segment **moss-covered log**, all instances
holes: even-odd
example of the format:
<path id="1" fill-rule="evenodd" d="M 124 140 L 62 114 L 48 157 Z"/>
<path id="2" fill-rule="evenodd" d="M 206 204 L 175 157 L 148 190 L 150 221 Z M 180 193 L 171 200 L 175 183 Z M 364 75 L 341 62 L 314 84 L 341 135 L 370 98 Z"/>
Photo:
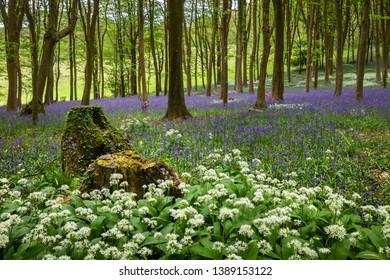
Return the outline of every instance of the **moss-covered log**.
<path id="1" fill-rule="evenodd" d="M 125 151 L 117 153 L 104 155 L 99 157 L 95 162 L 90 165 L 84 176 L 86 178 L 82 185 L 83 190 L 101 189 L 103 187 L 113 190 L 113 188 L 110 184 L 110 178 L 113 173 L 120 173 L 123 177 L 123 181 L 127 181 L 123 188 L 128 192 L 132 192 L 137 194 L 137 199 L 142 198 L 145 193 L 144 185 L 148 185 L 152 183 L 158 185 L 160 180 L 172 180 L 173 184 L 169 191 L 169 194 L 177 197 L 181 196 L 181 192 L 178 187 L 180 183 L 184 182 L 180 175 L 171 167 L 161 161 L 153 161 L 139 155 L 132 151 Z"/>
<path id="2" fill-rule="evenodd" d="M 32 114 L 33 110 L 33 103 L 31 100 L 30 102 L 24 105 L 21 110 L 20 113 L 21 116 L 27 116 Z M 44 104 L 40 101 L 38 103 L 38 113 L 42 113 L 45 114 L 46 110 L 45 112 Z"/>
<path id="3" fill-rule="evenodd" d="M 62 137 L 61 146 L 61 159 L 63 169 L 73 175 L 79 175 L 83 174 L 91 163 L 97 158 L 102 155 L 127 150 L 134 150 L 129 141 L 122 133 L 109 123 L 105 115 L 101 106 L 84 106 L 72 108 L 68 111 L 65 130 Z"/>

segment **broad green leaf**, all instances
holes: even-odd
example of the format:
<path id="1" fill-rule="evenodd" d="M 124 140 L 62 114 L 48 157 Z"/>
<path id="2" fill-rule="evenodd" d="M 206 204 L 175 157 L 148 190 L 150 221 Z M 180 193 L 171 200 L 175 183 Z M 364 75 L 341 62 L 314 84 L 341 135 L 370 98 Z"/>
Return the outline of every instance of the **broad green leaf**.
<path id="1" fill-rule="evenodd" d="M 84 207 L 84 204 L 82 199 L 78 196 L 72 195 L 71 198 L 71 204 L 75 206 L 74 207 L 78 208 L 79 207 Z"/>
<path id="2" fill-rule="evenodd" d="M 106 216 L 99 216 L 91 222 L 90 227 L 93 228 L 101 228 L 103 223 L 106 218 Z"/>
<path id="3" fill-rule="evenodd" d="M 151 237 L 147 237 L 143 243 L 142 242 L 142 246 L 147 246 L 151 245 L 162 244 L 167 242 L 167 239 L 163 238 L 157 238 Z"/>
<path id="4" fill-rule="evenodd" d="M 242 258 L 245 260 L 256 260 L 258 256 L 259 252 L 258 253 L 257 241 L 253 241 L 249 243 L 248 248 L 242 255 Z"/>
<path id="5" fill-rule="evenodd" d="M 374 252 L 368 251 L 361 251 L 363 252 L 359 252 L 355 257 L 356 259 L 373 260 L 384 260 L 388 259 L 382 254 L 379 254 Z"/>
<path id="6" fill-rule="evenodd" d="M 24 226 L 19 226 L 17 227 L 16 227 L 12 230 L 11 234 L 11 238 L 13 239 L 17 239 L 23 236 L 29 232 L 31 230 L 30 227 Z"/>
<path id="7" fill-rule="evenodd" d="M 332 245 L 330 254 L 329 255 L 329 259 L 334 260 L 346 260 L 348 256 L 350 248 L 350 243 L 349 239 L 345 239 L 341 241 L 337 241 Z"/>
<path id="8" fill-rule="evenodd" d="M 362 230 L 370 240 L 377 250 L 378 250 L 382 247 L 385 247 L 384 244 L 385 243 L 382 235 L 378 229 L 374 227 L 373 229 L 363 228 Z"/>
<path id="9" fill-rule="evenodd" d="M 193 254 L 201 256 L 205 258 L 212 259 L 217 259 L 219 254 L 219 253 L 209 248 L 204 247 L 198 244 L 196 244 L 190 247 L 190 252 Z"/>
<path id="10" fill-rule="evenodd" d="M 282 259 L 285 260 L 290 259 L 288 258 L 294 254 L 294 249 L 289 246 L 289 242 L 295 239 L 297 239 L 296 237 L 288 236 L 284 238 L 283 237 L 281 244 L 282 247 L 281 248 Z"/>

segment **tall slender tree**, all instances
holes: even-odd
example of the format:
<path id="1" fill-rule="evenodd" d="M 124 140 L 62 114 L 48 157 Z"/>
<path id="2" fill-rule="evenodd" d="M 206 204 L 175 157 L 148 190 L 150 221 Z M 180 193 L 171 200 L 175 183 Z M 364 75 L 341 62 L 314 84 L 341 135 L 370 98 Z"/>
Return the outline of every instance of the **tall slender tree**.
<path id="1" fill-rule="evenodd" d="M 139 64 L 139 68 L 138 69 L 139 73 L 140 97 L 140 98 L 142 102 L 142 108 L 145 109 L 148 107 L 149 100 L 146 83 L 146 79 L 145 56 L 145 51 L 144 28 L 144 0 L 140 0 L 139 2 L 138 0 L 138 25 L 139 43 L 138 48 L 139 56 L 138 60 Z"/>
<path id="2" fill-rule="evenodd" d="M 183 32 L 184 10 L 184 0 L 167 0 L 168 23 L 169 41 L 169 81 L 168 104 L 167 110 L 164 119 L 174 120 L 175 119 L 185 119 L 191 117 L 191 115 L 187 109 L 185 102 L 183 84 L 183 68 L 182 64 L 183 42 Z"/>
<path id="3" fill-rule="evenodd" d="M 258 83 L 257 96 L 256 101 L 254 107 L 256 109 L 261 109 L 266 108 L 267 105 L 265 95 L 265 85 L 267 73 L 267 68 L 269 57 L 271 46 L 270 40 L 271 36 L 271 30 L 269 20 L 270 0 L 263 0 L 262 9 L 262 28 L 263 48 L 260 67 L 260 73 Z"/>
<path id="4" fill-rule="evenodd" d="M 222 13 L 220 27 L 220 31 L 221 65 L 221 99 L 223 100 L 223 104 L 227 104 L 228 100 L 228 41 L 229 23 L 231 15 L 231 2 L 228 0 L 222 0 Z"/>
<path id="5" fill-rule="evenodd" d="M 275 40 L 274 61 L 272 81 L 271 98 L 274 100 L 283 100 L 284 92 L 284 64 L 283 60 L 284 56 L 284 25 L 283 0 L 273 0 L 274 13 L 275 27 Z"/>
<path id="6" fill-rule="evenodd" d="M 255 63 L 258 50 L 258 35 L 257 16 L 258 2 L 259 1 L 255 0 L 252 3 L 252 19 L 253 17 L 252 24 L 253 40 L 252 51 L 250 55 L 249 77 L 249 93 L 254 93 L 254 89 L 255 71 L 254 66 L 255 68 Z"/>
<path id="7" fill-rule="evenodd" d="M 213 70 L 215 63 L 216 42 L 217 38 L 216 38 L 218 23 L 218 12 L 220 0 L 213 0 L 212 19 L 212 27 L 211 44 L 210 48 L 208 65 L 207 74 L 207 87 L 206 94 L 207 96 L 211 96 L 212 76 Z M 216 82 L 215 85 L 213 86 L 216 86 Z"/>
<path id="8" fill-rule="evenodd" d="M 369 33 L 370 9 L 370 0 L 363 0 L 362 11 L 362 20 L 361 25 L 359 45 L 358 56 L 357 66 L 356 83 L 356 93 L 355 97 L 359 100 L 363 99 L 363 83 L 364 77 L 365 59 L 367 52 Z"/>
<path id="9" fill-rule="evenodd" d="M 42 48 L 37 80 L 37 92 L 39 100 L 42 100 L 44 92 L 51 70 L 53 66 L 54 54 L 54 49 L 57 42 L 66 36 L 73 32 L 77 22 L 77 12 L 78 0 L 72 0 L 71 9 L 71 14 L 70 21 L 67 26 L 60 30 L 58 30 L 59 2 L 58 0 L 49 1 L 49 11 L 45 34 Z"/>
<path id="10" fill-rule="evenodd" d="M 93 72 L 94 72 L 94 59 L 96 52 L 95 42 L 97 21 L 98 16 L 99 12 L 99 0 L 94 0 L 92 5 L 91 0 L 88 0 L 84 5 L 80 3 L 80 9 L 82 17 L 82 21 L 84 29 L 86 44 L 86 53 L 85 78 L 84 90 L 81 105 L 89 105 L 91 92 Z"/>
<path id="11" fill-rule="evenodd" d="M 245 0 L 238 0 L 237 4 L 237 19 L 236 46 L 235 69 L 235 88 L 236 92 L 243 92 L 243 53 L 244 27 L 245 23 L 244 22 L 244 18 Z"/>
<path id="12" fill-rule="evenodd" d="M 337 37 L 336 42 L 337 46 L 336 61 L 336 79 L 334 92 L 334 96 L 340 96 L 342 92 L 343 82 L 343 36 L 344 38 L 343 31 L 343 24 L 342 26 L 343 18 L 343 8 L 342 4 L 344 2 L 341 0 L 334 0 L 334 5 L 336 20 L 336 31 Z"/>
<path id="13" fill-rule="evenodd" d="M 21 79 L 20 74 L 19 49 L 20 51 L 20 37 L 26 6 L 28 2 L 27 0 L 11 0 L 7 1 L 0 1 L 0 10 L 5 30 L 6 48 L 6 58 L 8 81 L 8 96 L 6 110 L 9 111 L 16 111 L 18 104 L 17 95 L 18 97 L 18 90 Z"/>

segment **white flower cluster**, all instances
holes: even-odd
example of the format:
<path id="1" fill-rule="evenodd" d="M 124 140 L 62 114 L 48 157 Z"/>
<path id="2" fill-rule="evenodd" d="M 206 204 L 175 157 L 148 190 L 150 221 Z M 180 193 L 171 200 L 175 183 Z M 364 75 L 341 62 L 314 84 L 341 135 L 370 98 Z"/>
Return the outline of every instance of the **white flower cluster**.
<path id="1" fill-rule="evenodd" d="M 347 233 L 347 232 L 344 226 L 339 222 L 338 223 L 331 225 L 328 226 L 324 228 L 325 233 L 331 238 L 337 239 L 341 241 L 342 240 L 346 237 Z"/>
<path id="2" fill-rule="evenodd" d="M 21 218 L 17 215 L 12 215 L 8 213 L 3 213 L 0 218 L 4 220 L 4 221 L 0 223 L 0 248 L 5 248 L 7 245 L 9 241 L 9 237 L 8 235 L 12 227 L 17 225 L 21 223 Z"/>

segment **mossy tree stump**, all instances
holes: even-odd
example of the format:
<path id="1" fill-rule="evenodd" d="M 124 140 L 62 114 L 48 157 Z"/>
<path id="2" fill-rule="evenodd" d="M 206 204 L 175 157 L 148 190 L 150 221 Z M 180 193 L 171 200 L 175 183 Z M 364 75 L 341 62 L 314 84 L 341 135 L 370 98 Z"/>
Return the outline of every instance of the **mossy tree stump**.
<path id="1" fill-rule="evenodd" d="M 61 159 L 63 170 L 68 172 L 72 175 L 82 175 L 93 161 L 101 155 L 127 150 L 134 150 L 129 141 L 122 133 L 109 123 L 105 115 L 101 106 L 83 106 L 81 107 L 75 107 L 70 109 L 67 114 L 66 127 L 62 137 L 61 146 Z"/>
<path id="2" fill-rule="evenodd" d="M 33 101 L 31 101 L 23 106 L 22 105 L 22 109 L 20 113 L 21 116 L 27 116 L 32 115 L 33 109 Z M 38 113 L 42 113 L 45 114 L 46 112 L 44 106 L 44 105 L 39 99 L 37 110 L 38 108 Z"/>
<path id="3" fill-rule="evenodd" d="M 128 192 L 132 192 L 136 194 L 136 199 L 141 199 L 146 191 L 143 186 L 153 183 L 157 185 L 160 180 L 172 180 L 173 184 L 169 191 L 169 194 L 179 198 L 182 194 L 178 187 L 180 183 L 184 182 L 180 175 L 171 167 L 161 161 L 153 161 L 139 155 L 134 152 L 129 150 L 112 154 L 101 155 L 95 162 L 90 165 L 87 171 L 84 175 L 86 179 L 82 185 L 82 189 L 88 191 L 95 189 L 100 189 L 104 187 L 112 191 L 114 189 L 110 184 L 110 178 L 113 173 L 120 173 L 123 177 L 123 181 L 128 181 L 123 188 Z"/>

